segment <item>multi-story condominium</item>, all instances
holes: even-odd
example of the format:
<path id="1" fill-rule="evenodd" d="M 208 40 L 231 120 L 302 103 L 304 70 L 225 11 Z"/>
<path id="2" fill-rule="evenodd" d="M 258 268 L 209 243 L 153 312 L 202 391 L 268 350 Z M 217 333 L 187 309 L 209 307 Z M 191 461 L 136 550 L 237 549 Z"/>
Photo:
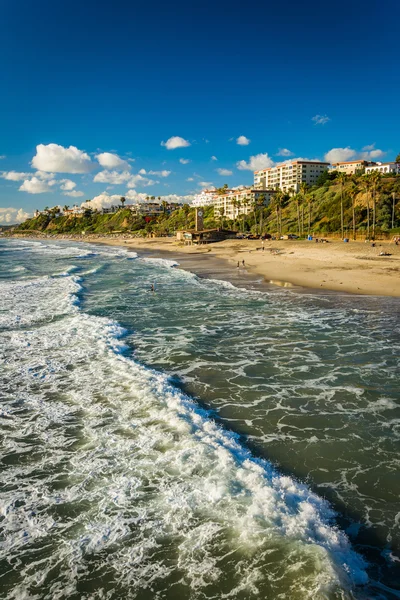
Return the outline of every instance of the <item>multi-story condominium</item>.
<path id="1" fill-rule="evenodd" d="M 130 209 L 134 214 L 146 216 L 156 216 L 162 214 L 164 211 L 164 207 L 160 203 L 154 202 L 142 202 L 130 205 L 127 205 L 126 208 Z"/>
<path id="2" fill-rule="evenodd" d="M 353 175 L 370 166 L 375 165 L 375 163 L 370 161 L 362 160 L 354 160 L 352 161 L 338 162 L 332 164 L 332 170 L 338 171 L 346 174 L 347 175 Z"/>
<path id="3" fill-rule="evenodd" d="M 387 173 L 400 174 L 400 163 L 390 162 L 385 163 L 377 162 L 376 164 L 372 164 L 365 168 L 365 174 L 373 172 Z"/>
<path id="4" fill-rule="evenodd" d="M 215 190 L 202 190 L 199 194 L 195 195 L 195 196 L 191 203 L 191 206 L 196 207 L 203 207 L 212 205 L 214 201 L 214 196 L 215 198 L 216 194 Z"/>
<path id="5" fill-rule="evenodd" d="M 296 161 L 289 161 L 279 165 L 254 172 L 254 189 L 280 189 L 286 192 L 291 191 L 298 192 L 302 183 L 310 185 L 314 185 L 321 174 L 330 167 L 329 163 L 322 162 L 295 160 Z"/>
<path id="6" fill-rule="evenodd" d="M 244 189 L 231 190 L 227 193 L 222 195 L 215 195 L 213 203 L 214 207 L 214 215 L 216 218 L 223 216 L 229 219 L 234 219 L 240 215 L 246 215 L 253 211 L 255 203 L 262 203 L 267 206 L 275 192 L 274 190 L 264 190 L 249 188 L 242 188 Z"/>

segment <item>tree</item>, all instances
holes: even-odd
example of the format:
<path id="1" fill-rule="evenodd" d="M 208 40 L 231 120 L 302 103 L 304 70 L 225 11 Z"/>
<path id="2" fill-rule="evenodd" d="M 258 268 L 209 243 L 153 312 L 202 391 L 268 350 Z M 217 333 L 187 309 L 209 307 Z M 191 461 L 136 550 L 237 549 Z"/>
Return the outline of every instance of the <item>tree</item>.
<path id="1" fill-rule="evenodd" d="M 340 187 L 340 191 L 341 197 L 340 201 L 341 223 L 341 238 L 344 239 L 344 206 L 343 202 L 344 188 L 345 182 L 347 177 L 345 173 L 339 173 L 337 177 Z"/>
<path id="2" fill-rule="evenodd" d="M 227 193 L 228 188 L 228 184 L 224 184 L 222 187 L 218 188 L 215 190 L 218 195 L 223 195 Z"/>
<path id="3" fill-rule="evenodd" d="M 400 163 L 400 153 L 399 153 L 396 158 L 395 161 L 396 163 Z"/>
<path id="4" fill-rule="evenodd" d="M 273 197 L 275 206 L 276 214 L 277 228 L 277 232 L 278 238 L 279 238 L 282 232 L 281 214 L 281 210 L 282 202 L 284 194 L 281 190 L 277 190 L 279 191 L 276 191 Z"/>
<path id="5" fill-rule="evenodd" d="M 163 211 L 164 215 L 166 213 L 166 209 L 168 204 L 167 205 L 167 201 L 163 200 L 162 203 Z"/>
<path id="6" fill-rule="evenodd" d="M 370 174 L 368 174 L 363 177 L 363 188 L 366 193 L 367 197 L 367 237 L 369 241 L 370 235 L 370 212 L 369 195 L 371 188 L 371 179 Z"/>
<path id="7" fill-rule="evenodd" d="M 348 191 L 348 194 L 352 201 L 352 220 L 353 236 L 353 240 L 356 240 L 356 232 L 355 211 L 355 199 L 358 193 L 359 193 L 359 189 L 353 182 L 352 184 Z"/>
<path id="8" fill-rule="evenodd" d="M 378 171 L 375 171 L 371 173 L 372 190 L 373 208 L 373 216 L 372 231 L 373 239 L 375 239 L 376 214 L 376 194 L 380 184 L 382 176 Z"/>
<path id="9" fill-rule="evenodd" d="M 124 205 L 124 204 L 126 201 L 125 197 L 120 197 L 120 201 L 123 209 Z"/>
<path id="10" fill-rule="evenodd" d="M 314 194 L 310 194 L 307 196 L 308 204 L 308 236 L 310 236 L 311 232 L 311 217 L 312 205 L 314 198 Z"/>
<path id="11" fill-rule="evenodd" d="M 297 216 L 298 234 L 300 237 L 301 233 L 300 212 L 300 206 L 301 200 L 302 198 L 300 194 L 296 194 L 294 198 L 296 202 Z"/>

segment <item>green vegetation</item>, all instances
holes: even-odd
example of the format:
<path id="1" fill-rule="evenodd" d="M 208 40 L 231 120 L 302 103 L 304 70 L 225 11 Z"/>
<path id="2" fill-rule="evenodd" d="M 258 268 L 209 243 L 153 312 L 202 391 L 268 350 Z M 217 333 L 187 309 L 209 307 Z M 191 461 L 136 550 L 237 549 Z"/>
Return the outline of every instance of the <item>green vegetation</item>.
<path id="1" fill-rule="evenodd" d="M 372 238 L 383 233 L 397 233 L 400 229 L 400 176 L 375 174 L 349 177 L 327 172 L 321 175 L 316 185 L 311 188 L 303 183 L 299 193 L 286 194 L 278 190 L 267 208 L 258 202 L 248 215 L 240 215 L 234 220 L 227 219 L 224 214 L 214 214 L 214 207 L 205 207 L 204 228 L 226 227 L 241 232 L 281 234 L 293 233 L 302 236 L 309 234 L 318 235 L 337 233 L 344 237 L 354 237 L 358 233 Z M 56 216 L 55 211 L 50 210 L 48 215 L 40 215 L 23 223 L 16 228 L 16 233 L 43 232 L 50 234 L 91 234 L 132 233 L 140 236 L 155 235 L 173 235 L 178 229 L 195 228 L 195 211 L 186 204 L 169 214 L 165 212 L 157 217 L 152 218 L 135 215 L 125 207 L 121 198 L 121 207 L 117 212 L 109 214 L 100 214 L 87 209 L 83 215 Z"/>

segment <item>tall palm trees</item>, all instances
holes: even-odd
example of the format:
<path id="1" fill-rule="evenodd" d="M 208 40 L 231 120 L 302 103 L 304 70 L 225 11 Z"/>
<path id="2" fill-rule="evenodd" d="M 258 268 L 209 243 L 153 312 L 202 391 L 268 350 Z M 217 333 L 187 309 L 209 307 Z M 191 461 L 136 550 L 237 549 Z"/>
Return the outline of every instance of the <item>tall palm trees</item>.
<path id="1" fill-rule="evenodd" d="M 311 232 L 311 215 L 312 203 L 314 199 L 314 194 L 310 194 L 307 196 L 308 204 L 308 236 L 310 236 Z"/>
<path id="2" fill-rule="evenodd" d="M 339 173 L 336 179 L 337 179 L 338 182 L 340 186 L 341 202 L 340 200 L 341 220 L 341 238 L 344 239 L 344 204 L 343 200 L 344 192 L 344 187 L 347 175 L 344 173 Z"/>
<path id="3" fill-rule="evenodd" d="M 353 240 L 356 240 L 356 233 L 355 212 L 355 198 L 359 192 L 359 188 L 354 184 L 356 183 L 352 183 L 352 184 L 348 191 L 348 194 L 352 201 L 352 220 L 353 236 Z"/>
<path id="4" fill-rule="evenodd" d="M 274 195 L 274 200 L 276 213 L 277 229 L 277 234 L 279 238 L 282 232 L 282 221 L 281 212 L 282 200 L 284 195 L 282 191 L 281 190 L 277 190 Z"/>
<path id="5" fill-rule="evenodd" d="M 373 211 L 372 230 L 372 234 L 374 240 L 375 238 L 376 215 L 376 193 L 380 183 L 381 179 L 381 174 L 377 171 L 375 171 L 371 173 L 372 194 L 373 204 Z"/>
<path id="6" fill-rule="evenodd" d="M 363 178 L 363 189 L 366 193 L 367 197 L 367 237 L 369 240 L 370 236 L 370 211 L 369 196 L 371 188 L 371 183 L 372 185 L 370 174 L 366 174 Z"/>
<path id="7" fill-rule="evenodd" d="M 300 193 L 302 201 L 301 206 L 301 217 L 302 215 L 301 222 L 302 226 L 301 227 L 302 234 L 304 234 L 304 203 L 306 195 L 309 189 L 309 185 L 305 182 L 302 182 L 300 186 Z M 299 229 L 300 231 L 300 226 Z"/>
<path id="8" fill-rule="evenodd" d="M 124 204 L 126 201 L 125 197 L 120 197 L 120 201 L 122 206 L 122 208 L 124 208 Z"/>

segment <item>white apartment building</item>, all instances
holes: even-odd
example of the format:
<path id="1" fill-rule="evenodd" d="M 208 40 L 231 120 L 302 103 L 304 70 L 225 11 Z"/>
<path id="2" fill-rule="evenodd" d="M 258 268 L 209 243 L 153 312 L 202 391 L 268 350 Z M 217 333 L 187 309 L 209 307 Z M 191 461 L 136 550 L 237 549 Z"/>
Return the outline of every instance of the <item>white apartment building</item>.
<path id="1" fill-rule="evenodd" d="M 264 190 L 249 188 L 242 188 L 244 189 L 230 190 L 227 194 L 221 195 L 215 195 L 213 203 L 214 207 L 214 215 L 216 219 L 222 216 L 232 220 L 236 218 L 240 215 L 246 215 L 254 210 L 254 204 L 257 202 L 263 202 L 266 207 L 268 205 L 275 192 L 274 190 Z"/>
<path id="2" fill-rule="evenodd" d="M 391 162 L 385 163 L 378 162 L 375 164 L 371 164 L 365 168 L 365 174 L 374 172 L 387 173 L 400 174 L 400 163 Z"/>
<path id="3" fill-rule="evenodd" d="M 314 186 L 318 178 L 329 167 L 329 163 L 324 162 L 306 161 L 296 160 L 294 161 L 289 161 L 279 165 L 254 172 L 254 188 L 259 190 L 279 189 L 286 192 L 292 189 L 296 192 L 299 192 L 301 183 L 306 183 Z"/>
<path id="4" fill-rule="evenodd" d="M 215 190 L 202 190 L 199 194 L 195 195 L 194 199 L 192 200 L 191 205 L 193 207 L 203 207 L 212 205 L 216 194 Z"/>
<path id="5" fill-rule="evenodd" d="M 364 160 L 355 160 L 353 161 L 347 161 L 335 163 L 332 164 L 332 170 L 344 173 L 347 175 L 353 175 L 361 170 L 370 166 L 375 165 L 375 163 Z"/>

